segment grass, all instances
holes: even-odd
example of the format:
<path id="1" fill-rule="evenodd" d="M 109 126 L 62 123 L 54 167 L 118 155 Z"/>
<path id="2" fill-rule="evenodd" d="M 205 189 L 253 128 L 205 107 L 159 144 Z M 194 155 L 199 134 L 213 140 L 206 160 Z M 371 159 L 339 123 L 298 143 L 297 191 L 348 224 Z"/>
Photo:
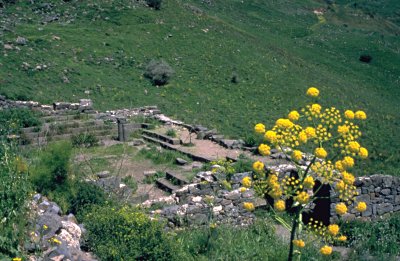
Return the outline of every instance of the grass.
<path id="1" fill-rule="evenodd" d="M 155 147 L 154 146 L 147 150 L 145 149 L 140 150 L 137 155 L 138 160 L 139 159 L 143 158 L 148 159 L 150 159 L 153 163 L 158 165 L 163 164 L 171 167 L 176 166 L 176 158 L 181 158 L 189 162 L 191 161 L 188 157 L 176 151 L 167 150 L 163 149 L 159 150 Z"/>
<path id="2" fill-rule="evenodd" d="M 246 136 L 256 122 L 264 122 L 269 126 L 279 117 L 286 115 L 289 109 L 305 104 L 302 95 L 308 86 L 318 86 L 323 95 L 319 102 L 323 105 L 333 105 L 339 108 L 365 109 L 369 117 L 364 133 L 364 144 L 370 151 L 370 160 L 362 165 L 362 174 L 386 173 L 400 176 L 400 134 L 397 130 L 400 123 L 400 117 L 397 110 L 400 91 L 398 87 L 400 71 L 399 39 L 400 23 L 396 11 L 400 6 L 400 2 L 394 0 L 376 1 L 369 0 L 351 1 L 338 1 L 329 7 L 322 1 L 313 0 L 297 1 L 215 1 L 210 6 L 199 0 L 166 0 L 159 12 L 128 0 L 104 1 L 47 1 L 54 5 L 52 11 L 60 14 L 60 20 L 42 25 L 45 10 L 34 12 L 36 6 L 24 1 L 3 10 L 4 22 L 11 30 L 3 32 L 3 43 L 14 42 L 18 35 L 28 39 L 27 46 L 18 46 L 22 50 L 3 51 L 8 55 L 2 57 L 0 76 L 0 92 L 12 98 L 27 98 L 49 103 L 58 100 L 74 101 L 88 97 L 93 99 L 96 109 L 109 109 L 157 104 L 161 110 L 167 114 L 190 123 L 199 123 L 215 128 L 230 136 Z M 144 68 L 150 59 L 165 59 L 177 73 L 167 86 L 157 89 L 143 76 Z M 320 22 L 313 12 L 314 8 L 325 8 L 324 22 Z M 370 64 L 358 62 L 360 54 L 370 54 L 373 58 Z M 233 72 L 241 80 L 238 84 L 231 83 Z M 47 64 L 45 70 L 35 70 L 36 65 Z M 195 8 L 202 10 L 202 15 L 193 12 Z M 30 64 L 24 70 L 23 62 Z M 63 83 L 66 77 L 70 83 Z"/>

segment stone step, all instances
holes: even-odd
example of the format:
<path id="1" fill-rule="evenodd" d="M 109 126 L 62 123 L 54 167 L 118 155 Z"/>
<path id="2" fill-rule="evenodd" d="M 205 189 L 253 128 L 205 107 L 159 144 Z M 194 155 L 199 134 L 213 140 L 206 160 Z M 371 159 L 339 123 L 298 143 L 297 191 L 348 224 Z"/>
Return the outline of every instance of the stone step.
<path id="1" fill-rule="evenodd" d="M 82 127 L 99 126 L 103 126 L 105 125 L 103 120 L 83 120 L 85 121 L 77 120 L 70 120 L 72 121 L 63 122 L 59 122 L 45 123 L 40 127 L 40 131 L 37 131 L 38 127 L 34 127 L 22 128 L 21 131 L 25 133 L 30 133 L 30 132 L 34 133 L 47 131 L 52 130 L 57 130 L 57 128 L 68 129 L 72 129 Z M 108 126 L 112 126 L 114 125 L 110 125 Z"/>
<path id="2" fill-rule="evenodd" d="M 171 144 L 164 142 L 156 138 L 150 137 L 144 134 L 142 134 L 142 138 L 147 141 L 159 144 L 161 147 L 172 150 L 177 151 L 187 156 L 193 160 L 195 161 L 204 162 L 210 162 L 214 160 L 215 159 L 209 158 L 205 158 L 207 157 L 197 155 L 187 152 L 181 150 L 175 146 Z"/>
<path id="3" fill-rule="evenodd" d="M 174 182 L 174 184 L 179 184 L 181 186 L 185 185 L 190 183 L 188 179 L 187 179 L 183 176 L 181 174 L 170 172 L 172 171 L 166 171 L 166 179 L 170 180 Z"/>
<path id="4" fill-rule="evenodd" d="M 35 132 L 29 132 L 22 134 L 28 139 L 33 139 L 41 137 L 52 136 L 67 134 L 89 133 L 104 130 L 104 132 L 106 130 L 113 131 L 116 135 L 117 131 L 117 127 L 114 125 L 100 125 L 96 126 L 91 126 L 82 127 L 74 128 L 70 128 L 66 129 L 54 130 Z"/>
<path id="5" fill-rule="evenodd" d="M 143 130 L 143 133 L 148 136 L 156 138 L 164 142 L 166 142 L 173 145 L 178 145 L 180 144 L 180 140 L 176 138 L 168 137 L 170 136 L 160 134 L 152 131 L 147 130 Z"/>
<path id="6" fill-rule="evenodd" d="M 32 145 L 33 144 L 36 143 L 42 145 L 40 144 L 45 144 L 50 141 L 54 141 L 65 140 L 71 139 L 72 136 L 77 134 L 64 134 L 60 135 L 48 136 L 38 137 L 30 140 Z M 99 131 L 95 131 L 87 132 L 93 134 L 100 140 L 104 138 L 102 137 L 115 137 L 116 130 L 97 130 Z"/>
<path id="7" fill-rule="evenodd" d="M 41 117 L 40 120 L 43 122 L 48 123 L 46 122 L 63 121 L 73 120 L 86 119 L 93 119 L 95 118 L 97 113 L 79 113 L 78 115 L 75 111 L 75 113 L 67 114 L 54 115 Z"/>
<path id="8" fill-rule="evenodd" d="M 165 178 L 160 178 L 156 180 L 156 183 L 159 188 L 170 193 L 172 193 L 180 188 L 180 187 L 177 186 L 173 184 L 168 180 Z"/>
<path id="9" fill-rule="evenodd" d="M 50 142 L 55 141 L 53 140 L 47 141 L 47 139 L 42 137 L 38 139 L 35 139 L 37 140 L 31 142 L 30 144 L 26 145 L 19 145 L 22 147 L 27 147 L 32 146 L 30 147 L 44 146 L 48 144 Z M 97 137 L 99 141 L 106 140 L 113 140 L 115 139 L 115 135 L 103 135 L 99 136 L 95 136 Z M 69 138 L 65 139 L 68 140 L 68 139 Z"/>

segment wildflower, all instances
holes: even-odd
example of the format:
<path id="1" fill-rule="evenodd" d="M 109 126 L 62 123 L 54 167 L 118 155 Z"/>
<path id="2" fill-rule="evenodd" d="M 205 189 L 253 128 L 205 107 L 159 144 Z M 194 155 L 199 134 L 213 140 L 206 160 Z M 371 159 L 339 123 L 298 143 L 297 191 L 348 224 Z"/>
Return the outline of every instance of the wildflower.
<path id="1" fill-rule="evenodd" d="M 346 168 L 350 168 L 354 166 L 354 159 L 352 157 L 348 156 L 344 157 L 344 158 L 342 162 L 343 167 Z"/>
<path id="2" fill-rule="evenodd" d="M 271 154 L 270 149 L 271 149 L 270 146 L 264 144 L 260 144 L 258 148 L 259 153 L 262 155 L 267 156 Z"/>
<path id="3" fill-rule="evenodd" d="M 340 180 L 336 185 L 336 189 L 340 191 L 341 189 L 343 191 L 345 189 L 345 185 L 346 186 L 344 181 L 342 180 Z"/>
<path id="4" fill-rule="evenodd" d="M 22 261 L 22 258 L 18 257 L 16 257 L 11 260 L 13 261 Z"/>
<path id="5" fill-rule="evenodd" d="M 295 197 L 295 200 L 302 204 L 307 204 L 309 199 L 309 195 L 305 192 L 304 191 L 300 193 Z"/>
<path id="6" fill-rule="evenodd" d="M 292 241 L 294 245 L 300 248 L 304 248 L 305 246 L 305 242 L 303 240 L 299 239 L 300 240 L 294 240 Z"/>
<path id="7" fill-rule="evenodd" d="M 47 230 L 48 228 L 48 226 L 44 224 L 43 227 L 44 230 Z"/>
<path id="8" fill-rule="evenodd" d="M 350 119 L 350 120 L 354 119 L 355 115 L 353 111 L 349 110 L 346 110 L 344 114 L 346 119 Z"/>
<path id="9" fill-rule="evenodd" d="M 342 126 L 338 126 L 338 133 L 343 136 L 343 135 L 347 134 L 350 130 L 349 126 L 345 125 L 340 125 Z"/>
<path id="10" fill-rule="evenodd" d="M 295 111 L 291 111 L 288 115 L 289 120 L 293 121 L 297 121 L 300 117 L 300 115 L 297 111 L 293 110 Z"/>
<path id="11" fill-rule="evenodd" d="M 321 109 L 322 107 L 318 104 L 312 104 L 311 107 L 311 111 L 316 114 L 320 114 Z"/>
<path id="12" fill-rule="evenodd" d="M 255 208 L 253 203 L 249 202 L 245 202 L 244 201 L 243 206 L 247 211 L 253 211 Z"/>
<path id="13" fill-rule="evenodd" d="M 314 187 L 315 183 L 314 178 L 311 176 L 309 176 L 305 178 L 303 182 L 303 186 L 307 189 L 310 189 Z"/>
<path id="14" fill-rule="evenodd" d="M 275 143 L 277 140 L 277 136 L 276 132 L 269 130 L 271 131 L 267 131 L 264 136 L 264 138 L 268 141 L 272 143 Z"/>
<path id="15" fill-rule="evenodd" d="M 363 212 L 367 210 L 367 206 L 365 202 L 359 202 L 356 207 L 356 210 L 359 212 Z"/>
<path id="16" fill-rule="evenodd" d="M 298 138 L 301 143 L 307 143 L 308 137 L 305 131 L 301 131 L 299 134 Z"/>
<path id="17" fill-rule="evenodd" d="M 343 203 L 339 203 L 335 206 L 335 210 L 337 214 L 342 215 L 346 214 L 347 212 L 347 206 Z"/>
<path id="18" fill-rule="evenodd" d="M 339 237 L 338 236 L 337 240 L 343 242 L 347 240 L 347 237 L 343 235 Z"/>
<path id="19" fill-rule="evenodd" d="M 305 130 L 305 132 L 308 138 L 312 138 L 316 137 L 316 132 L 315 128 L 311 127 L 307 127 Z"/>
<path id="20" fill-rule="evenodd" d="M 316 148 L 314 152 L 316 157 L 323 159 L 327 157 L 327 153 L 325 149 L 321 147 L 322 148 Z"/>
<path id="21" fill-rule="evenodd" d="M 358 153 L 358 154 L 362 159 L 366 159 L 368 156 L 368 150 L 366 148 L 362 147 L 361 147 Z"/>
<path id="22" fill-rule="evenodd" d="M 322 247 L 321 246 L 320 252 L 321 254 L 326 255 L 330 255 L 332 252 L 332 247 L 326 245 Z"/>
<path id="23" fill-rule="evenodd" d="M 294 150 L 292 153 L 292 159 L 296 161 L 300 161 L 302 158 L 302 152 L 299 150 Z"/>
<path id="24" fill-rule="evenodd" d="M 217 227 L 217 223 L 210 223 L 209 227 L 212 229 L 215 229 Z"/>
<path id="25" fill-rule="evenodd" d="M 294 124 L 288 119 L 285 119 L 281 118 L 276 121 L 276 125 L 281 128 L 286 129 L 293 127 Z"/>
<path id="26" fill-rule="evenodd" d="M 307 95 L 313 97 L 317 97 L 319 95 L 319 91 L 318 89 L 314 87 L 310 87 L 310 89 L 309 87 L 306 93 Z"/>
<path id="27" fill-rule="evenodd" d="M 355 112 L 355 117 L 356 119 L 365 120 L 367 117 L 366 113 L 363 111 L 359 111 Z"/>
<path id="28" fill-rule="evenodd" d="M 264 164 L 262 162 L 258 161 L 257 161 L 253 163 L 253 169 L 257 172 L 259 172 L 263 170 L 264 168 Z"/>
<path id="29" fill-rule="evenodd" d="M 351 152 L 357 152 L 359 151 L 361 146 L 360 145 L 359 143 L 355 141 L 350 141 L 348 145 Z"/>
<path id="30" fill-rule="evenodd" d="M 285 202 L 284 200 L 278 200 L 274 202 L 274 207 L 276 210 L 281 212 L 285 210 L 286 207 Z"/>
<path id="31" fill-rule="evenodd" d="M 354 183 L 355 179 L 355 177 L 351 174 L 345 171 L 343 172 L 342 173 L 344 183 L 349 184 L 347 185 L 352 185 Z"/>
<path id="32" fill-rule="evenodd" d="M 248 189 L 245 187 L 240 187 L 239 190 L 239 192 L 243 193 Z"/>
<path id="33" fill-rule="evenodd" d="M 340 171 L 343 171 L 344 169 L 342 162 L 343 161 L 339 161 L 335 162 L 335 168 Z"/>
<path id="34" fill-rule="evenodd" d="M 331 236 L 336 236 L 339 232 L 339 226 L 336 224 L 332 224 L 328 226 L 328 230 L 329 234 L 333 235 Z"/>
<path id="35" fill-rule="evenodd" d="M 258 133 L 265 133 L 265 125 L 261 123 L 259 123 L 255 125 L 254 130 Z"/>
<path id="36" fill-rule="evenodd" d="M 242 183 L 245 188 L 250 188 L 252 184 L 252 182 L 250 177 L 247 176 L 242 179 Z"/>

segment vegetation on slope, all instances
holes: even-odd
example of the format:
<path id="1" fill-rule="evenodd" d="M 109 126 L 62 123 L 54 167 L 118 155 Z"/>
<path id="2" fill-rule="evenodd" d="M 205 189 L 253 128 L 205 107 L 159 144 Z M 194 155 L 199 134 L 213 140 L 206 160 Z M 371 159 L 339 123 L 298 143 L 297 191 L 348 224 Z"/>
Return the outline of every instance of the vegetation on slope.
<path id="1" fill-rule="evenodd" d="M 400 134 L 397 130 L 400 123 L 398 112 L 400 63 L 399 13 L 400 3 L 394 0 L 378 1 L 369 0 L 351 1 L 337 1 L 333 4 L 315 0 L 297 1 L 241 1 L 237 0 L 227 1 L 174 0 L 164 1 L 160 10 L 155 10 L 138 1 L 51 1 L 20 2 L 2 9 L 3 44 L 14 43 L 13 50 L 3 49 L 0 76 L 0 92 L 12 98 L 37 100 L 43 102 L 58 100 L 74 100 L 88 96 L 93 99 L 98 109 L 105 109 L 156 104 L 166 113 L 189 122 L 215 127 L 223 133 L 234 136 L 244 136 L 254 124 L 261 121 L 271 125 L 273 119 L 286 115 L 286 108 L 300 106 L 302 90 L 309 86 L 316 86 L 327 95 L 321 100 L 321 104 L 338 104 L 339 109 L 347 108 L 364 109 L 370 118 L 365 133 L 366 147 L 370 148 L 371 160 L 364 165 L 364 175 L 383 171 L 389 174 L 399 175 Z M 153 59 L 164 59 L 176 72 L 169 84 L 161 88 L 154 87 L 143 75 L 146 65 Z M 372 57 L 371 63 L 361 63 L 359 58 L 363 53 Z M 15 40 L 20 35 L 29 41 L 24 45 L 15 45 Z M 324 14 L 316 15 L 313 10 L 319 10 Z"/>

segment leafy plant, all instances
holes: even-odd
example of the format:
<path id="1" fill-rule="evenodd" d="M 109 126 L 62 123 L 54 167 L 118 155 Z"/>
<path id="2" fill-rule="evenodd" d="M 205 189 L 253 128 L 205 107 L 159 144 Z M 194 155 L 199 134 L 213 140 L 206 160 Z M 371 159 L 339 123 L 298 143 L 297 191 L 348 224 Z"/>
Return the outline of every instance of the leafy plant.
<path id="1" fill-rule="evenodd" d="M 173 129 L 168 129 L 166 133 L 167 136 L 172 137 L 176 137 L 177 135 L 176 131 Z"/>
<path id="2" fill-rule="evenodd" d="M 152 184 L 156 182 L 157 179 L 165 177 L 165 173 L 161 171 L 157 171 L 156 174 L 152 175 L 146 176 L 144 180 L 144 183 L 148 184 Z"/>
<path id="3" fill-rule="evenodd" d="M 122 182 L 128 186 L 130 188 L 131 188 L 133 194 L 137 189 L 138 187 L 137 181 L 131 176 L 127 176 L 123 178 L 122 177 Z"/>
<path id="4" fill-rule="evenodd" d="M 311 241 L 311 234 L 321 236 L 324 245 L 319 249 L 321 254 L 327 256 L 332 255 L 332 247 L 328 245 L 347 240 L 341 232 L 338 224 L 325 224 L 323 220 L 303 219 L 303 215 L 308 214 L 310 205 L 316 202 L 321 197 L 318 193 L 324 185 L 328 184 L 334 188 L 342 202 L 337 202 L 335 210 L 338 215 L 343 215 L 348 211 L 349 202 L 353 202 L 357 193 L 354 183 L 355 178 L 350 172 L 355 162 L 354 158 L 361 160 L 368 158 L 368 150 L 361 146 L 358 141 L 361 136 L 357 122 L 367 119 L 366 112 L 346 110 L 343 114 L 335 107 L 323 109 L 318 103 L 311 103 L 299 111 L 294 110 L 289 113 L 287 117 L 278 119 L 272 129 L 266 130 L 264 125 L 260 123 L 255 126 L 255 132 L 262 134 L 268 144 L 260 144 L 258 148 L 261 155 L 270 155 L 270 145 L 280 149 L 296 167 L 297 172 L 289 175 L 281 175 L 266 167 L 262 161 L 256 161 L 253 165 L 254 173 L 253 177 L 254 187 L 259 194 L 264 196 L 269 202 L 273 201 L 274 211 L 281 212 L 286 210 L 293 213 L 291 225 L 277 215 L 277 219 L 290 231 L 290 236 L 288 260 L 292 261 L 295 256 L 299 261 L 301 257 L 301 252 L 307 241 Z M 364 212 L 367 207 L 366 203 L 360 201 L 353 204 L 355 212 Z M 307 91 L 307 95 L 316 100 L 319 95 L 319 90 L 311 86 Z M 252 185 L 250 177 L 246 177 L 242 180 L 243 186 L 248 187 Z M 304 155 L 304 151 L 309 151 L 308 162 L 302 167 Z M 245 203 L 244 207 L 250 211 L 254 210 L 252 203 Z"/>
<path id="5" fill-rule="evenodd" d="M 12 257 L 16 257 L 19 252 L 19 244 L 23 241 L 25 236 L 24 229 L 26 222 L 27 201 L 31 187 L 27 178 L 28 174 L 28 169 L 26 163 L 21 157 L 17 156 L 14 149 L 9 145 L 5 144 L 1 144 L 0 155 L 0 239 L 0 259 L 4 259 L 8 260 Z"/>
<path id="6" fill-rule="evenodd" d="M 30 179 L 39 193 L 53 190 L 59 185 L 63 184 L 67 180 L 70 171 L 69 162 L 71 155 L 72 149 L 72 145 L 68 142 L 63 141 L 51 144 L 42 152 L 40 154 L 38 160 L 36 164 L 33 168 L 30 177 Z"/>
<path id="7" fill-rule="evenodd" d="M 170 249 L 174 249 L 172 240 L 163 232 L 163 224 L 158 221 L 153 221 L 141 211 L 135 208 L 126 206 L 103 206 L 101 207 L 95 207 L 85 216 L 83 221 L 88 232 L 87 237 L 87 245 L 90 250 L 94 252 L 97 256 L 101 256 L 103 260 L 123 260 L 127 259 L 134 260 L 173 260 L 174 252 Z"/>
<path id="8" fill-rule="evenodd" d="M 84 132 L 86 133 L 80 133 L 76 135 L 73 135 L 71 138 L 72 145 L 75 147 L 83 147 L 87 148 L 95 146 L 97 146 L 99 141 L 97 137 L 92 133 L 88 133 Z"/>

